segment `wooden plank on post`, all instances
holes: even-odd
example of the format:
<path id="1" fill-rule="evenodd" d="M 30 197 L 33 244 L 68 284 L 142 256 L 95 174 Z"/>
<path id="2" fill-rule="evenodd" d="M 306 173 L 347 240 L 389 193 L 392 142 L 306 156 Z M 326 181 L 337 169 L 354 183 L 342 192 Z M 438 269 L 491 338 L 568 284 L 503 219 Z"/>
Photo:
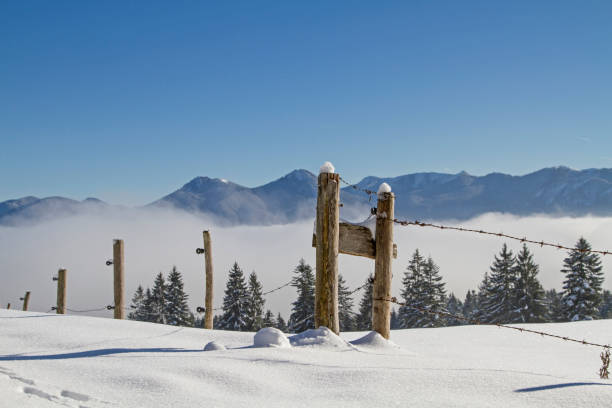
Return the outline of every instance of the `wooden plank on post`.
<path id="1" fill-rule="evenodd" d="M 394 196 L 389 187 L 387 192 L 382 188 L 378 195 L 376 227 L 376 248 L 375 271 L 373 290 L 372 323 L 373 330 L 381 334 L 384 338 L 389 339 L 390 335 L 390 324 L 391 306 L 389 302 L 383 299 L 391 299 L 392 263 L 393 247 Z"/>
<path id="2" fill-rule="evenodd" d="M 23 303 L 23 305 L 22 310 L 27 312 L 29 303 L 30 295 L 30 291 L 26 291 L 26 292 L 23 299 L 22 297 Z"/>
<path id="3" fill-rule="evenodd" d="M 58 274 L 57 294 L 57 298 L 56 313 L 59 314 L 66 314 L 66 276 L 67 272 L 66 269 L 59 269 Z"/>
<path id="4" fill-rule="evenodd" d="M 318 179 L 318 188 L 316 222 L 316 274 L 315 297 L 315 327 L 326 326 L 335 333 L 339 335 L 338 300 L 338 264 L 339 242 L 339 174 L 333 172 L 329 172 L 320 172 Z"/>
<path id="5" fill-rule="evenodd" d="M 204 328 L 207 329 L 213 329 L 213 271 L 212 248 L 211 236 L 209 231 L 203 231 L 205 263 L 206 283 L 205 292 L 205 305 Z"/>
<path id="6" fill-rule="evenodd" d="M 114 319 L 124 319 L 124 278 L 124 242 L 120 239 L 115 239 L 113 242 L 113 258 L 114 280 Z"/>
<path id="7" fill-rule="evenodd" d="M 344 222 L 339 223 L 339 253 L 343 254 L 366 257 L 372 259 L 376 259 L 376 247 L 375 240 L 370 229 L 362 225 Z M 397 258 L 397 245 L 393 243 L 393 259 Z M 313 234 L 312 247 L 316 247 L 316 234 Z"/>

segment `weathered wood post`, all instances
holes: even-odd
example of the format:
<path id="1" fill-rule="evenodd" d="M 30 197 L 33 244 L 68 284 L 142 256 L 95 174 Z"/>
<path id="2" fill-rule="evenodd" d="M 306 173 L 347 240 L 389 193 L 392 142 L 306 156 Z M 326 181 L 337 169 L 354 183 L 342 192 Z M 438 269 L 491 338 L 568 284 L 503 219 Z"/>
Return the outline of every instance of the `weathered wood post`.
<path id="1" fill-rule="evenodd" d="M 7 308 L 8 311 L 11 307 L 11 303 L 8 303 Z"/>
<path id="2" fill-rule="evenodd" d="M 205 271 L 206 275 L 205 290 L 205 305 L 204 328 L 207 329 L 213 329 L 213 274 L 212 251 L 212 246 L 210 233 L 208 230 L 203 232 L 204 249 L 205 261 Z"/>
<path id="3" fill-rule="evenodd" d="M 56 314 L 66 314 L 66 276 L 67 272 L 66 269 L 59 269 L 58 273 L 57 282 L 58 280 L 57 289 L 57 299 Z"/>
<path id="4" fill-rule="evenodd" d="M 114 280 L 114 319 L 124 319 L 124 246 L 124 242 L 120 239 L 115 239 L 113 242 L 113 258 Z"/>
<path id="5" fill-rule="evenodd" d="M 316 275 L 315 298 L 315 327 L 326 326 L 335 333 L 339 335 L 338 300 L 338 264 L 339 242 L 339 174 L 335 173 L 332 163 L 327 162 L 321 167 L 318 179 L 318 189 L 316 219 Z"/>
<path id="6" fill-rule="evenodd" d="M 30 295 L 30 291 L 26 291 L 26 292 L 23 298 L 20 299 L 23 300 L 23 306 L 22 310 L 27 312 L 29 303 Z"/>
<path id="7" fill-rule="evenodd" d="M 383 183 L 378 190 L 378 196 L 375 239 L 376 245 L 375 272 L 373 291 L 372 325 L 373 330 L 381 334 L 384 338 L 389 339 L 390 335 L 390 315 L 391 307 L 389 302 L 383 299 L 391 299 L 393 241 L 394 196 L 388 184 Z"/>

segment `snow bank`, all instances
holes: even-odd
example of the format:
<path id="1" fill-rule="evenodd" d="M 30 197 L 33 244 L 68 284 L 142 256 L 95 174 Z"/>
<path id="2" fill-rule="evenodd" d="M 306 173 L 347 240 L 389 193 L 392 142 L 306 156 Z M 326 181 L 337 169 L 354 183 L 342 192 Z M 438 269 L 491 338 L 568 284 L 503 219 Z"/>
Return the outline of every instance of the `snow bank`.
<path id="1" fill-rule="evenodd" d="M 302 347 L 307 346 L 320 348 L 347 349 L 352 349 L 349 343 L 342 339 L 329 329 L 326 327 L 321 327 L 317 329 L 310 329 L 295 335 L 289 338 L 291 345 L 295 347 Z"/>
<path id="2" fill-rule="evenodd" d="M 226 350 L 226 347 L 222 344 L 216 341 L 212 341 L 208 343 L 207 343 L 205 347 L 204 346 L 204 351 L 209 351 Z"/>
<path id="3" fill-rule="evenodd" d="M 271 327 L 261 328 L 255 335 L 254 338 L 254 347 L 272 347 L 287 348 L 292 346 L 284 333 L 278 329 Z"/>
<path id="4" fill-rule="evenodd" d="M 328 161 L 326 161 L 320 168 L 320 173 L 335 173 L 335 169 L 332 163 Z"/>
<path id="5" fill-rule="evenodd" d="M 388 350 L 398 350 L 399 346 L 383 337 L 376 331 L 371 331 L 371 332 L 362 337 L 357 339 L 350 342 L 352 345 L 366 348 Z"/>

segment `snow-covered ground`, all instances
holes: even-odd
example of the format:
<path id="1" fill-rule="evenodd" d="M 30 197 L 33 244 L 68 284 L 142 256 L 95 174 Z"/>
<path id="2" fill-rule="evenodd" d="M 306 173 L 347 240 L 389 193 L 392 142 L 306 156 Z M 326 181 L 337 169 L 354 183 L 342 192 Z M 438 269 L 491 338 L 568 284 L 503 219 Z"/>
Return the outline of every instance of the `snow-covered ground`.
<path id="1" fill-rule="evenodd" d="M 89 317 L 63 316 L 0 309 L 0 407 L 220 407 L 309 407 L 320 406 L 507 407 L 612 407 L 612 382 L 598 379 L 599 349 L 494 327 L 480 326 L 392 331 L 392 344 L 368 333 L 347 333 L 338 338 L 323 331 L 314 331 L 289 338 L 291 344 L 284 347 L 253 347 L 254 333 L 213 331 Z M 612 319 L 602 321 L 533 325 L 537 329 L 602 343 L 612 343 Z M 213 340 L 227 350 L 204 351 L 204 346 Z M 274 342 L 275 333 L 268 333 L 257 340 Z"/>

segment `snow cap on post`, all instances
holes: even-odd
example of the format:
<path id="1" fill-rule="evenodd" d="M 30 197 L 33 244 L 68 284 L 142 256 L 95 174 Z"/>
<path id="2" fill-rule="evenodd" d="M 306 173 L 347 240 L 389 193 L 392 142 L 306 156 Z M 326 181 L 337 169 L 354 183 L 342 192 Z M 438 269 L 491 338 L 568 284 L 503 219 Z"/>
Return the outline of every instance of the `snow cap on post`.
<path id="1" fill-rule="evenodd" d="M 320 168 L 320 173 L 335 173 L 335 169 L 332 163 L 328 161 L 326 161 Z"/>
<path id="2" fill-rule="evenodd" d="M 378 192 L 377 193 L 379 197 L 383 195 L 385 193 L 391 193 L 392 190 L 391 189 L 390 185 L 384 182 L 379 186 Z"/>

